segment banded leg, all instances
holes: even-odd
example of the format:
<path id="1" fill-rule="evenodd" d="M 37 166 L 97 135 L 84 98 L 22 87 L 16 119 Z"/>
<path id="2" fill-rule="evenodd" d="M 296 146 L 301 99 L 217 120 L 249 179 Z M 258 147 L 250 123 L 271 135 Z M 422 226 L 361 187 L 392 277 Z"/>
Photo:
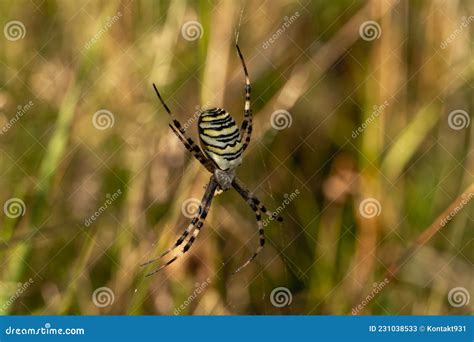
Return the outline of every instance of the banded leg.
<path id="1" fill-rule="evenodd" d="M 199 147 L 186 133 L 184 129 L 178 120 L 174 116 L 164 101 L 159 92 L 155 84 L 152 85 L 161 103 L 165 109 L 172 119 L 172 123 L 169 125 L 170 127 L 184 145 L 189 152 L 204 166 L 211 172 L 213 172 L 214 168 L 213 164 L 207 159 Z"/>
<path id="2" fill-rule="evenodd" d="M 141 265 L 144 266 L 154 262 L 177 248 L 185 241 L 186 237 L 192 234 L 186 244 L 181 251 L 164 264 L 145 276 L 150 276 L 158 272 L 172 263 L 189 250 L 197 237 L 203 225 L 209 211 L 215 191 L 218 186 L 213 174 L 210 179 L 210 180 L 202 199 L 201 204 L 199 207 L 199 211 L 188 227 L 179 238 L 174 245 L 161 254 L 158 258 L 153 259 Z"/>
<path id="3" fill-rule="evenodd" d="M 269 211 L 266 208 L 260 201 L 259 199 L 253 196 L 245 185 L 236 177 L 235 177 L 232 183 L 232 185 L 236 191 L 240 194 L 242 198 L 246 200 L 250 205 L 254 204 L 259 210 L 270 217 L 270 218 L 275 219 L 280 222 L 282 222 L 283 218 L 277 214 Z"/>
<path id="4" fill-rule="evenodd" d="M 174 245 L 170 247 L 165 251 L 159 255 L 159 256 L 148 261 L 140 265 L 141 266 L 145 266 L 150 264 L 158 260 L 174 250 L 181 245 L 188 235 L 194 231 L 195 227 L 199 220 L 199 216 L 197 216 L 193 218 L 193 219 L 186 229 L 182 234 L 177 240 Z M 199 212 L 201 212 L 201 204 L 199 207 Z"/>
<path id="5" fill-rule="evenodd" d="M 251 203 L 250 204 L 250 205 L 252 209 L 255 213 L 258 227 L 259 239 L 259 245 L 253 255 L 241 266 L 235 271 L 232 273 L 235 274 L 239 272 L 250 264 L 257 256 L 260 253 L 264 246 L 265 242 L 265 238 L 262 220 L 260 211 L 255 204 Z"/>
<path id="6" fill-rule="evenodd" d="M 252 127 L 252 111 L 250 107 L 250 103 L 251 87 L 247 68 L 245 63 L 244 58 L 237 43 L 236 46 L 243 68 L 245 76 L 245 97 L 244 114 L 244 118 L 240 129 L 242 138 L 243 146 L 243 152 L 247 148 L 249 144 L 251 139 Z"/>
<path id="7" fill-rule="evenodd" d="M 214 167 L 212 163 L 205 157 L 198 146 L 193 142 L 191 138 L 190 139 L 189 137 L 187 142 L 184 137 L 180 135 L 179 131 L 176 129 L 174 125 L 170 124 L 169 125 L 169 126 L 182 143 L 189 152 L 193 154 L 193 155 L 202 165 L 208 169 L 211 173 L 214 172 Z"/>

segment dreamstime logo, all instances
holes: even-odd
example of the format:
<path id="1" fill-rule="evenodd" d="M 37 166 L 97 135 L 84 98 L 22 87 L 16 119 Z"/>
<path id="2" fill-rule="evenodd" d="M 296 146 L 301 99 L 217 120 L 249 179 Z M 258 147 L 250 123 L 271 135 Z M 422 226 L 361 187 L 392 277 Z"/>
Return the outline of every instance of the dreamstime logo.
<path id="1" fill-rule="evenodd" d="M 379 283 L 374 283 L 371 291 L 362 301 L 362 302 L 352 309 L 352 315 L 356 315 L 362 310 L 375 298 L 378 293 L 382 291 L 385 286 L 389 284 L 389 282 L 390 282 L 388 278 L 385 278 L 384 280 Z"/>
<path id="2" fill-rule="evenodd" d="M 470 15 L 472 16 L 466 17 L 465 16 L 461 18 L 461 23 L 445 40 L 440 43 L 440 49 L 444 49 L 456 39 L 458 35 L 462 33 L 470 24 L 474 20 L 474 16 Z"/>
<path id="3" fill-rule="evenodd" d="M 183 38 L 188 41 L 194 41 L 200 39 L 203 35 L 203 28 L 201 24 L 197 21 L 187 21 L 187 22 L 183 24 L 181 31 Z"/>
<path id="4" fill-rule="evenodd" d="M 361 216 L 365 218 L 373 218 L 380 215 L 382 208 L 380 203 L 377 199 L 373 198 L 367 198 L 362 201 L 359 205 L 359 211 Z"/>
<path id="5" fill-rule="evenodd" d="M 29 102 L 22 106 L 23 105 L 17 105 L 17 110 L 15 116 L 10 119 L 0 130 L 0 135 L 7 133 L 9 129 L 13 127 L 22 117 L 25 114 L 34 106 L 34 102 L 30 100 Z"/>
<path id="6" fill-rule="evenodd" d="M 471 192 L 471 193 L 467 195 L 465 194 L 462 195 L 462 199 L 458 206 L 454 207 L 448 214 L 448 215 L 441 220 L 441 226 L 443 227 L 457 215 L 459 211 L 461 211 L 463 208 L 465 206 L 471 201 L 474 196 L 474 193 Z"/>
<path id="7" fill-rule="evenodd" d="M 104 130 L 110 128 L 114 126 L 115 119 L 113 113 L 107 110 L 103 109 L 101 109 L 93 114 L 92 121 L 93 126 L 97 129 L 102 130 Z"/>
<path id="8" fill-rule="evenodd" d="M 87 228 L 88 227 L 99 217 L 100 217 L 105 210 L 122 195 L 122 193 L 121 189 L 117 189 L 113 194 L 106 194 L 106 199 L 102 205 L 89 217 L 85 220 L 84 224 Z"/>
<path id="9" fill-rule="evenodd" d="M 352 137 L 353 139 L 357 138 L 359 134 L 363 132 L 366 128 L 371 123 L 388 107 L 389 103 L 388 101 L 384 101 L 384 102 L 381 106 L 375 105 L 373 106 L 373 110 L 370 116 L 356 129 L 352 131 Z"/>
<path id="10" fill-rule="evenodd" d="M 26 207 L 24 201 L 18 198 L 9 198 L 4 204 L 4 205 L 3 209 L 6 216 L 10 218 L 17 218 L 24 215 L 26 211 Z"/>
<path id="11" fill-rule="evenodd" d="M 275 215 L 267 218 L 266 218 L 262 221 L 262 225 L 265 227 L 279 215 L 284 211 L 291 202 L 295 200 L 298 195 L 300 195 L 300 193 L 299 189 L 295 189 L 295 191 L 290 194 L 284 194 L 284 199 L 280 206 L 277 207 L 273 213 Z"/>
<path id="12" fill-rule="evenodd" d="M 470 124 L 470 119 L 469 115 L 466 111 L 458 109 L 459 110 L 454 110 L 448 114 L 448 125 L 454 130 L 459 130 L 467 128 Z"/>
<path id="13" fill-rule="evenodd" d="M 174 316 L 180 314 L 182 310 L 183 310 L 197 298 L 198 296 L 211 282 L 210 278 L 207 278 L 206 281 L 202 282 L 201 284 L 199 283 L 195 283 L 195 288 L 193 292 L 180 306 L 175 308 L 174 312 Z"/>
<path id="14" fill-rule="evenodd" d="M 183 129 L 186 130 L 193 124 L 196 119 L 198 119 L 202 112 L 209 108 L 209 102 L 208 102 L 202 106 L 196 105 L 195 107 L 195 111 L 192 117 L 185 122 L 182 126 Z"/>
<path id="15" fill-rule="evenodd" d="M 26 29 L 24 25 L 21 21 L 13 20 L 14 21 L 9 21 L 4 27 L 4 34 L 6 39 L 10 41 L 16 41 L 25 37 L 26 33 Z"/>
<path id="16" fill-rule="evenodd" d="M 289 306 L 292 302 L 292 294 L 290 290 L 288 288 L 284 287 L 278 287 L 273 289 L 270 295 L 270 300 L 273 306 L 280 308 L 282 307 Z"/>
<path id="17" fill-rule="evenodd" d="M 23 293 L 34 283 L 34 281 L 31 277 L 27 282 L 17 284 L 17 288 L 14 294 L 3 304 L 2 309 L 5 312 L 22 294 Z"/>
<path id="18" fill-rule="evenodd" d="M 86 50 L 88 49 L 96 43 L 113 25 L 114 24 L 122 17 L 122 14 L 119 10 L 113 17 L 109 17 L 109 16 L 106 17 L 106 21 L 105 23 L 99 30 L 84 46 Z"/>
<path id="19" fill-rule="evenodd" d="M 362 39 L 366 41 L 372 41 L 377 39 L 380 38 L 382 31 L 380 25 L 375 21 L 369 20 L 371 21 L 366 21 L 360 25 L 359 30 L 359 34 Z"/>
<path id="20" fill-rule="evenodd" d="M 34 327 L 30 327 L 26 328 L 24 327 L 8 326 L 4 331 L 6 335 L 21 336 L 36 336 L 40 335 L 41 336 L 52 335 L 56 336 L 59 335 L 63 336 L 64 335 L 85 335 L 85 328 L 60 328 L 52 327 L 51 323 L 48 322 L 43 325 L 45 326 Z"/>
<path id="21" fill-rule="evenodd" d="M 93 304 L 100 308 L 101 308 L 112 305 L 114 302 L 115 298 L 114 293 L 110 288 L 106 287 L 98 287 L 93 293 L 92 298 Z"/>
<path id="22" fill-rule="evenodd" d="M 470 299 L 470 295 L 467 289 L 463 287 L 456 287 L 452 289 L 451 289 L 448 294 L 448 301 L 451 306 L 458 308 L 466 305 L 469 304 Z"/>
<path id="23" fill-rule="evenodd" d="M 192 218 L 197 214 L 198 214 L 201 209 L 200 205 L 200 201 L 196 198 L 187 198 L 183 203 L 181 207 L 181 210 L 184 216 L 188 218 Z"/>
<path id="24" fill-rule="evenodd" d="M 287 16 L 284 17 L 284 22 L 270 38 L 262 44 L 263 49 L 266 49 L 278 39 L 297 19 L 300 15 L 300 14 L 297 10 L 294 14 L 289 17 Z"/>
<path id="25" fill-rule="evenodd" d="M 271 125 L 274 129 L 278 130 L 282 130 L 291 127 L 292 123 L 292 117 L 290 113 L 288 111 L 284 110 L 277 110 L 272 113 L 270 121 L 271 121 Z"/>

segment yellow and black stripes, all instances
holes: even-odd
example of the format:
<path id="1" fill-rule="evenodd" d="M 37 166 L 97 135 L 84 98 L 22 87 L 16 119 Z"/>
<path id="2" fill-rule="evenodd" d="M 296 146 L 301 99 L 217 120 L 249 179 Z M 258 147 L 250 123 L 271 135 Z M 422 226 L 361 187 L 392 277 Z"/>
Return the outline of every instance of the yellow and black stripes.
<path id="1" fill-rule="evenodd" d="M 243 148 L 240 131 L 235 121 L 229 113 L 220 108 L 214 108 L 205 111 L 200 114 L 198 125 L 201 146 L 205 153 L 215 164 L 219 169 L 224 170 L 232 169 L 241 164 Z"/>

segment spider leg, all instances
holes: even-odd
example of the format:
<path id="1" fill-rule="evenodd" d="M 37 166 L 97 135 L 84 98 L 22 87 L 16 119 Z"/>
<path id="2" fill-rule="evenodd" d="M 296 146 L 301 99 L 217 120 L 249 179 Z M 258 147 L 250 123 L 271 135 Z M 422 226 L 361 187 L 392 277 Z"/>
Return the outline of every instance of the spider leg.
<path id="1" fill-rule="evenodd" d="M 173 124 L 169 124 L 170 127 L 175 134 L 177 136 L 188 151 L 193 154 L 194 157 L 207 169 L 212 173 L 214 171 L 214 167 L 212 163 L 206 158 L 200 149 L 193 141 L 190 137 L 187 141 L 185 139 L 175 127 Z"/>
<path id="2" fill-rule="evenodd" d="M 164 264 L 146 275 L 146 276 L 150 276 L 158 272 L 175 261 L 190 249 L 198 235 L 203 225 L 212 202 L 216 190 L 218 186 L 213 174 L 204 194 L 197 215 L 193 219 L 191 223 L 172 247 L 168 249 L 157 258 L 151 260 L 141 265 L 144 266 L 156 261 L 175 249 L 183 243 L 187 236 L 192 234 L 186 244 L 181 250 L 181 251 Z"/>
<path id="3" fill-rule="evenodd" d="M 177 240 L 174 245 L 170 247 L 165 251 L 159 255 L 159 256 L 148 261 L 140 265 L 141 266 L 145 266 L 150 264 L 158 260 L 166 255 L 181 245 L 189 234 L 193 231 L 195 227 L 199 220 L 199 216 L 195 216 L 184 232 L 182 234 Z M 200 204 L 199 211 L 200 212 L 202 211 L 201 206 Z"/>
<path id="4" fill-rule="evenodd" d="M 244 114 L 244 118 L 240 130 L 242 138 L 243 146 L 243 152 L 247 148 L 249 144 L 251 139 L 252 127 L 252 111 L 250 107 L 250 103 L 251 87 L 247 68 L 245 63 L 244 58 L 237 43 L 236 48 L 242 64 L 245 76 L 245 97 Z"/>
<path id="5" fill-rule="evenodd" d="M 212 173 L 214 170 L 214 166 L 206 157 L 199 147 L 186 133 L 184 129 L 178 120 L 174 116 L 164 101 L 159 92 L 155 84 L 152 85 L 161 103 L 165 109 L 172 119 L 172 123 L 169 124 L 170 127 L 175 134 L 180 140 L 188 151 L 193 154 L 196 159 Z"/>
<path id="6" fill-rule="evenodd" d="M 250 205 L 254 204 L 259 210 L 270 217 L 270 218 L 275 219 L 280 222 L 282 222 L 283 218 L 276 213 L 271 212 L 267 210 L 265 206 L 261 203 L 259 199 L 252 195 L 248 189 L 243 183 L 242 181 L 236 177 L 235 177 L 232 183 L 232 185 L 236 191 L 240 194 L 242 198 L 246 200 Z"/>
<path id="7" fill-rule="evenodd" d="M 265 242 L 265 238 L 262 220 L 260 211 L 255 204 L 251 203 L 250 202 L 250 206 L 255 213 L 258 227 L 259 239 L 259 245 L 253 255 L 242 265 L 235 271 L 232 273 L 235 274 L 239 272 L 250 264 L 257 256 L 260 253 L 264 246 Z"/>

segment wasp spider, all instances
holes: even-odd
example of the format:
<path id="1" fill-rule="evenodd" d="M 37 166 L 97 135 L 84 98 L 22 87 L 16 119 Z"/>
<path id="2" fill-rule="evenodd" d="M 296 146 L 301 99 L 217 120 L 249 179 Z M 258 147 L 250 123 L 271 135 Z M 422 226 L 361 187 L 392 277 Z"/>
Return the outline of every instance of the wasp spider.
<path id="1" fill-rule="evenodd" d="M 258 227 L 258 231 L 260 239 L 258 247 L 252 256 L 240 267 L 234 273 L 238 272 L 251 263 L 262 249 L 265 243 L 264 231 L 261 216 L 262 212 L 274 219 L 282 221 L 281 217 L 268 211 L 264 206 L 235 175 L 235 170 L 242 162 L 242 154 L 248 146 L 251 138 L 252 128 L 252 112 L 250 108 L 250 99 L 251 87 L 247 69 L 243 56 L 238 45 L 236 44 L 237 51 L 240 58 L 245 75 L 245 94 L 244 117 L 240 129 L 230 114 L 222 108 L 213 108 L 200 113 L 198 121 L 199 136 L 202 149 L 188 136 L 180 123 L 173 115 L 161 96 L 154 83 L 154 89 L 163 107 L 173 120 L 169 125 L 172 130 L 184 145 L 205 168 L 212 174 L 196 215 L 187 228 L 177 240 L 173 246 L 169 248 L 158 257 L 141 265 L 148 265 L 158 260 L 162 257 L 175 250 L 185 242 L 184 247 L 168 261 L 147 275 L 152 275 L 175 261 L 190 249 L 199 234 L 209 210 L 216 190 L 224 191 L 234 188 L 249 205 L 255 213 Z"/>

